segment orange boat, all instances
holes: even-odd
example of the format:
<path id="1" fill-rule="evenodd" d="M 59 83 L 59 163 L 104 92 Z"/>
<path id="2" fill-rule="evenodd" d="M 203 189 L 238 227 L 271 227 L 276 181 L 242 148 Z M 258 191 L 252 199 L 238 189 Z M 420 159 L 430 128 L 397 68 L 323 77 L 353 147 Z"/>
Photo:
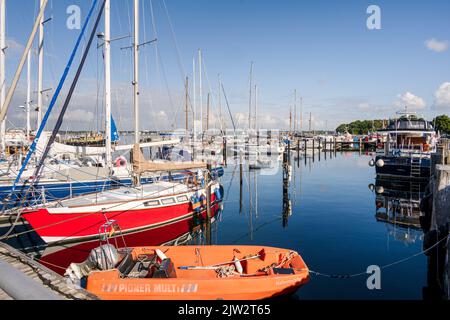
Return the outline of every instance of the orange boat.
<path id="1" fill-rule="evenodd" d="M 95 271 L 88 271 L 86 289 L 102 299 L 133 300 L 212 300 L 219 299 L 244 300 L 269 298 L 294 292 L 302 285 L 309 281 L 309 273 L 308 268 L 301 257 L 297 252 L 285 249 L 268 247 L 246 246 L 175 246 L 171 247 L 139 247 L 128 249 L 119 249 L 120 262 L 114 267 L 107 270 Z M 96 261 L 103 260 L 97 253 L 95 257 Z"/>

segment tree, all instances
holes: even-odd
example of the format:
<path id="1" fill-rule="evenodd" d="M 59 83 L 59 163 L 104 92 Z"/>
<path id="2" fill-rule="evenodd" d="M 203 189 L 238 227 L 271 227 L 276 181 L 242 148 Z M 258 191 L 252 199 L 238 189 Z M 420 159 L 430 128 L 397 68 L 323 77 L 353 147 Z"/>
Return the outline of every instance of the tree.
<path id="1" fill-rule="evenodd" d="M 435 130 L 439 131 L 442 134 L 450 134 L 450 118 L 446 115 L 440 115 L 433 119 L 433 123 L 435 127 Z"/>

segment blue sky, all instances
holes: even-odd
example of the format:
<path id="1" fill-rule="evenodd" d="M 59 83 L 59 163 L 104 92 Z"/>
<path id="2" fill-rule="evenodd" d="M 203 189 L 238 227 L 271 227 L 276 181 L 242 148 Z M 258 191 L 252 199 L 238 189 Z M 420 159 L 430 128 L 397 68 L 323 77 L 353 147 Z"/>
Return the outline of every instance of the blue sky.
<path id="1" fill-rule="evenodd" d="M 303 115 L 306 119 L 312 112 L 314 129 L 335 128 L 338 124 L 360 118 L 387 118 L 405 104 L 430 118 L 435 114 L 450 113 L 450 64 L 448 42 L 450 38 L 450 1 L 375 1 L 213 0 L 165 0 L 179 50 L 178 54 L 166 14 L 163 0 L 141 0 L 141 42 L 157 36 L 160 59 L 156 59 L 155 45 L 147 46 L 141 50 L 142 127 L 146 129 L 163 129 L 182 124 L 183 92 L 183 79 L 186 74 L 192 78 L 192 60 L 198 48 L 202 49 L 206 68 L 204 79 L 205 103 L 209 80 L 214 97 L 213 106 L 217 113 L 217 74 L 221 74 L 232 112 L 238 120 L 247 118 L 248 106 L 248 82 L 250 62 L 254 61 L 254 81 L 259 87 L 260 124 L 265 127 L 286 127 L 288 123 L 289 106 L 293 104 L 294 88 L 303 99 Z M 45 14 L 54 18 L 46 27 L 45 87 L 55 87 L 64 67 L 79 31 L 66 29 L 66 8 L 73 4 L 81 6 L 83 19 L 92 2 L 88 0 L 51 0 Z M 93 47 L 65 124 L 67 129 L 102 127 L 102 104 L 101 93 L 102 79 L 101 52 Z M 129 129 L 132 119 L 131 52 L 119 49 L 130 44 L 130 38 L 113 43 L 113 108 L 120 129 Z M 7 37 L 11 45 L 7 57 L 7 81 L 10 82 L 20 54 L 32 26 L 36 10 L 36 0 L 7 0 Z M 132 0 L 112 0 L 112 37 L 132 34 Z M 366 8 L 373 3 L 381 8 L 381 30 L 368 30 Z M 24 99 L 24 83 L 22 80 L 13 103 L 20 104 Z M 23 112 L 9 115 L 12 123 L 22 127 Z M 33 74 L 35 80 L 35 58 Z"/>

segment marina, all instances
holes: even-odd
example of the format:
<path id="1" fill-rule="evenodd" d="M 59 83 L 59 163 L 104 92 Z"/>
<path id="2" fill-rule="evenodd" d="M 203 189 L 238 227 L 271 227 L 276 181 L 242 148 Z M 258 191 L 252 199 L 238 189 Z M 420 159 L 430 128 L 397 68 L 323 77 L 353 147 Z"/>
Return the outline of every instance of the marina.
<path id="1" fill-rule="evenodd" d="M 76 28 L 69 27 L 76 19 L 76 7 L 66 25 L 71 35 L 57 51 L 53 44 L 65 33 L 54 30 L 62 4 L 47 0 L 34 0 L 21 32 L 24 43 L 13 51 L 8 25 L 16 25 L 7 14 L 18 7 L 8 0 L 0 0 L 0 231 L 0 300 L 258 300 L 262 299 L 301 300 L 448 300 L 450 296 L 449 233 L 450 209 L 450 119 L 441 93 L 435 95 L 439 109 L 428 108 L 422 98 L 407 92 L 387 107 L 368 110 L 367 103 L 356 103 L 363 112 L 330 108 L 331 99 L 320 102 L 325 91 L 313 89 L 301 95 L 297 89 L 276 98 L 276 104 L 266 97 L 267 66 L 248 61 L 238 69 L 245 75 L 250 65 L 247 83 L 226 77 L 226 67 L 217 74 L 209 73 L 207 67 L 221 68 L 206 49 L 197 48 L 181 53 L 170 12 L 183 21 L 179 12 L 164 1 L 129 0 L 119 3 L 109 0 L 86 0 Z M 26 96 L 25 106 L 18 105 L 17 96 Z M 169 66 L 161 61 L 167 56 L 173 59 Z M 175 49 L 168 49 L 166 41 L 171 40 Z M 159 26 L 163 18 L 168 25 Z"/>

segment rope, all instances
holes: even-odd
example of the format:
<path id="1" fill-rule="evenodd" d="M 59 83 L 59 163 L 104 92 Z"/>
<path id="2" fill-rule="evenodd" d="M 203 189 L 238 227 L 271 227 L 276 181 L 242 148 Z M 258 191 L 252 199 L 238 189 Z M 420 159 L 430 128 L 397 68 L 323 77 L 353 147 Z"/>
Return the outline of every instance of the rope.
<path id="1" fill-rule="evenodd" d="M 425 250 L 423 250 L 417 253 L 402 259 L 393 262 L 382 266 L 381 265 L 380 269 L 385 269 L 401 263 L 405 262 L 423 254 L 424 254 L 437 246 L 442 242 L 445 240 L 449 241 L 450 237 L 450 233 L 448 235 L 437 242 L 432 246 Z M 367 273 L 366 271 L 361 272 L 352 274 L 327 274 L 316 271 L 309 269 L 307 269 L 311 274 L 324 277 L 336 279 L 348 279 L 364 275 L 368 274 Z"/>

